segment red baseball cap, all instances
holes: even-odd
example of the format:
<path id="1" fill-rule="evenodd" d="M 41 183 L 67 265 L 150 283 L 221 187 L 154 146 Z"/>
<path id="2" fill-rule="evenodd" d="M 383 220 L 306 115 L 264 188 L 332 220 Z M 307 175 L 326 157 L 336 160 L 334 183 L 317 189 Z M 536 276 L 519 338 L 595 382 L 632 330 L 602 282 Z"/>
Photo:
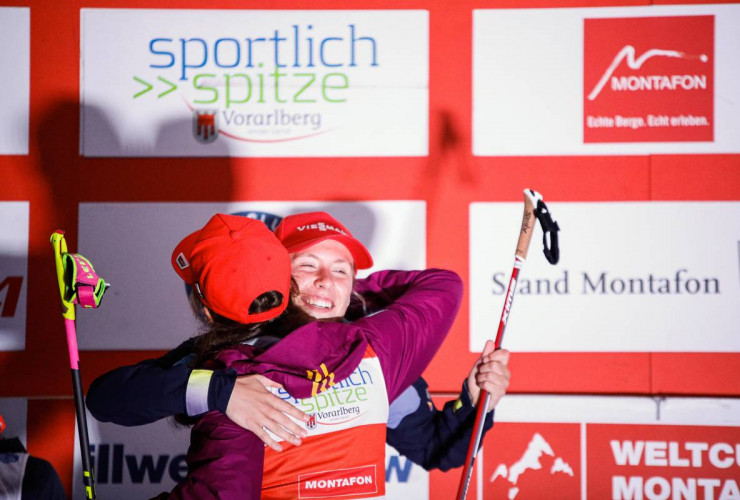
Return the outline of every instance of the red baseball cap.
<path id="1" fill-rule="evenodd" d="M 172 254 L 171 262 L 174 269 L 183 280 L 194 287 L 207 307 L 219 314 L 240 323 L 257 323 L 276 317 L 284 311 L 290 300 L 291 274 L 289 254 L 271 231 L 260 221 L 240 216 L 215 214 L 203 228 L 189 235 L 178 244 Z M 264 312 L 249 314 L 249 308 L 255 298 L 269 291 L 276 291 L 282 294 L 283 300 L 279 306 Z"/>
<path id="2" fill-rule="evenodd" d="M 310 212 L 286 216 L 275 230 L 275 234 L 290 253 L 298 252 L 327 239 L 333 239 L 345 245 L 352 255 L 356 269 L 366 269 L 372 267 L 373 261 L 369 252 L 363 244 L 353 236 L 347 228 L 326 212 Z"/>

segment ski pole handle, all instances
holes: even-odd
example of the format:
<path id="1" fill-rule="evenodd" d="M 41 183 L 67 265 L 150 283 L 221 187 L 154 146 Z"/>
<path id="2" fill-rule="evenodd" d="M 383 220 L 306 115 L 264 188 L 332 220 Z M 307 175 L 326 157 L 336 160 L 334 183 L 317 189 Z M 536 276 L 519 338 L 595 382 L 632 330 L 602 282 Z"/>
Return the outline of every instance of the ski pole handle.
<path id="1" fill-rule="evenodd" d="M 525 262 L 536 223 L 535 209 L 542 200 L 542 196 L 537 192 L 530 189 L 524 189 L 524 211 L 515 253 L 515 261 L 505 299 L 495 341 L 495 348 L 500 350 L 516 289 L 519 271 Z M 465 500 L 472 475 L 475 458 L 482 439 L 483 425 L 487 408 L 490 401 L 490 395 L 486 390 L 481 390 L 476 411 L 476 417 L 470 443 L 466 457 L 463 472 L 457 494 L 457 500 Z"/>
<path id="2" fill-rule="evenodd" d="M 64 255 L 67 254 L 67 245 L 64 236 L 64 231 L 58 230 L 51 235 L 50 239 L 54 252 L 57 279 L 59 288 L 62 308 L 62 314 L 65 320 L 75 321 L 75 311 L 74 304 L 69 300 L 67 287 L 65 281 L 65 269 L 63 261 Z"/>
<path id="3" fill-rule="evenodd" d="M 520 257 L 523 262 L 526 258 L 536 223 L 535 209 L 538 202 L 542 200 L 542 196 L 537 192 L 530 189 L 524 189 L 525 200 L 524 210 L 519 238 L 517 243 L 516 252 L 516 256 Z"/>
<path id="4" fill-rule="evenodd" d="M 86 500 L 97 500 L 89 439 L 81 377 L 79 369 L 79 355 L 75 322 L 75 303 L 80 301 L 75 292 L 77 271 L 74 267 L 79 260 L 77 255 L 69 254 L 64 236 L 64 231 L 58 230 L 51 235 L 50 240 L 54 253 L 56 272 L 66 333 L 72 379 L 81 458 L 83 471 L 83 482 Z M 85 307 L 97 307 L 106 288 L 104 281 L 98 280 L 103 283 L 96 282 L 97 297 L 94 293 L 92 299 L 86 296 L 86 301 L 81 303 Z M 89 265 L 89 261 L 83 258 L 85 263 Z"/>

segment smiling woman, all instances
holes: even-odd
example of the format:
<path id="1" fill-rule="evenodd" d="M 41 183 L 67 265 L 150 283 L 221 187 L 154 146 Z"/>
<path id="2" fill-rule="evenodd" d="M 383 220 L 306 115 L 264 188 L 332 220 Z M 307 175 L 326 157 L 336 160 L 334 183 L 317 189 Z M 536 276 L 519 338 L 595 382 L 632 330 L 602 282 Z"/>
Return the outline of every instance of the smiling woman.
<path id="1" fill-rule="evenodd" d="M 343 317 L 349 305 L 354 282 L 354 268 L 352 258 L 347 248 L 342 244 L 333 240 L 325 240 L 303 251 L 291 254 L 292 272 L 293 279 L 298 283 L 299 293 L 296 301 L 300 308 L 316 318 L 326 318 Z"/>
<path id="2" fill-rule="evenodd" d="M 193 286 L 210 324 L 209 331 L 195 340 L 195 372 L 205 369 L 229 369 L 240 375 L 259 373 L 271 381 L 267 388 L 292 407 L 312 413 L 304 420 L 295 419 L 291 424 L 304 426 L 301 440 L 286 442 L 276 434 L 269 439 L 281 443 L 282 452 L 264 446 L 266 429 L 246 430 L 218 410 L 200 415 L 193 428 L 187 458 L 189 475 L 165 498 L 280 499 L 304 496 L 372 498 L 384 497 L 384 463 L 389 404 L 418 378 L 442 342 L 453 321 L 462 295 L 461 280 L 453 273 L 442 270 L 379 272 L 362 281 L 364 294 L 373 297 L 379 313 L 352 322 L 311 320 L 341 318 L 347 311 L 355 282 L 355 268 L 369 268 L 373 262 L 366 248 L 344 227 L 323 211 L 286 217 L 273 234 L 259 221 L 219 213 L 202 229 L 185 238 L 173 252 L 172 263 L 178 275 Z"/>
<path id="3" fill-rule="evenodd" d="M 292 275 L 298 286 L 299 294 L 295 299 L 296 305 L 317 319 L 340 318 L 344 316 L 348 308 L 354 287 L 356 270 L 370 268 L 373 263 L 371 255 L 361 242 L 353 237 L 348 229 L 325 212 L 310 212 L 285 217 L 281 223 L 275 230 L 276 235 L 290 253 Z"/>

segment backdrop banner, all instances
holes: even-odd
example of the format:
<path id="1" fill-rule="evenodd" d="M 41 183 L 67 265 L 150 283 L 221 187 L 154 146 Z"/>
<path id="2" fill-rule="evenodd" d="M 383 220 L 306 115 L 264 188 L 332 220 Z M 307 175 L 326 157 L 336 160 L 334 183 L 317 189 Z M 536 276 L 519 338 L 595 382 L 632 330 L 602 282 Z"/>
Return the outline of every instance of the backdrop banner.
<path id="1" fill-rule="evenodd" d="M 81 9 L 82 42 L 81 67 L 82 104 L 81 153 L 87 156 L 224 156 L 250 157 L 373 156 L 426 156 L 428 149 L 428 12 L 420 10 L 312 11 L 104 9 Z"/>
<path id="2" fill-rule="evenodd" d="M 740 127 L 740 61 L 736 55 L 740 40 L 740 5 L 705 5 L 635 7 L 474 10 L 473 25 L 473 154 L 478 156 L 587 155 L 624 155 L 666 153 L 740 153 L 738 134 Z"/>

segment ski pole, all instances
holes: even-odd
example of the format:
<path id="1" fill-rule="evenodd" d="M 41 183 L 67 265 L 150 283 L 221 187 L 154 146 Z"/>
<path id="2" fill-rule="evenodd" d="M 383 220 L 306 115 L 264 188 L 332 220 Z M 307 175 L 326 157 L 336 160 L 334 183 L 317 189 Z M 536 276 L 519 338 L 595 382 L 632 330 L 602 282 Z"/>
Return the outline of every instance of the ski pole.
<path id="1" fill-rule="evenodd" d="M 52 234 L 50 239 L 54 252 L 57 278 L 61 300 L 62 314 L 65 324 L 75 402 L 76 416 L 83 470 L 83 481 L 85 488 L 86 498 L 92 500 L 96 499 L 93 471 L 81 378 L 79 368 L 79 358 L 75 320 L 75 305 L 79 304 L 85 308 L 95 308 L 99 306 L 103 295 L 109 286 L 102 278 L 98 277 L 89 261 L 81 255 L 68 253 L 63 231 L 58 230 Z"/>
<path id="2" fill-rule="evenodd" d="M 513 302 L 519 273 L 526 259 L 535 224 L 535 219 L 539 220 L 543 231 L 543 238 L 544 252 L 547 259 L 553 265 L 559 261 L 559 250 L 557 233 L 559 229 L 557 222 L 553 221 L 550 214 L 539 193 L 530 189 L 524 189 L 525 203 L 523 217 L 515 254 L 515 260 L 503 307 L 495 342 L 495 350 L 500 349 Z M 471 479 L 474 461 L 481 442 L 485 416 L 490 400 L 490 395 L 486 390 L 481 390 L 478 401 L 474 426 L 470 444 L 467 453 L 463 472 L 457 494 L 457 500 L 465 500 Z"/>

